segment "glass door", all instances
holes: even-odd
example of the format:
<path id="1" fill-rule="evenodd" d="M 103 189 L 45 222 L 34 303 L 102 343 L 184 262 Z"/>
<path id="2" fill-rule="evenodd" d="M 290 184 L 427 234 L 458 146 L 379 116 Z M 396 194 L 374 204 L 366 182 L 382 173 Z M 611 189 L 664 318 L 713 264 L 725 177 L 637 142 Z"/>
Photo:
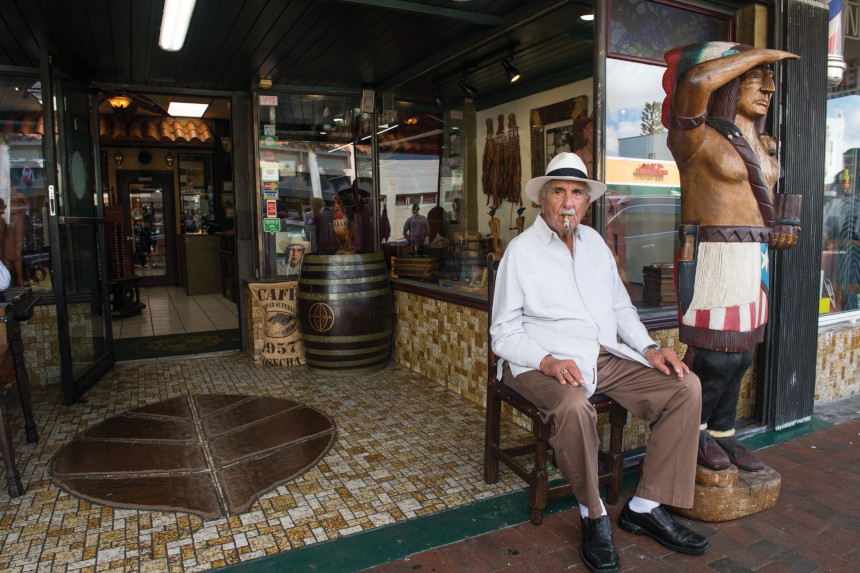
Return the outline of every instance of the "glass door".
<path id="1" fill-rule="evenodd" d="M 100 190 L 100 174 L 95 160 L 98 156 L 95 102 L 86 86 L 64 74 L 47 56 L 42 55 L 43 95 L 48 105 L 43 105 L 45 134 L 46 172 L 51 246 L 57 307 L 58 334 L 61 357 L 61 381 L 66 405 L 74 403 L 113 366 L 114 361 L 110 323 L 111 318 L 106 278 L 103 202 Z"/>
<path id="2" fill-rule="evenodd" d="M 169 172 L 122 172 L 117 173 L 117 183 L 119 191 L 119 199 L 124 211 L 126 228 L 131 229 L 134 240 L 133 253 L 133 272 L 135 277 L 141 277 L 137 284 L 141 287 L 177 285 L 177 263 L 173 200 L 173 174 Z"/>

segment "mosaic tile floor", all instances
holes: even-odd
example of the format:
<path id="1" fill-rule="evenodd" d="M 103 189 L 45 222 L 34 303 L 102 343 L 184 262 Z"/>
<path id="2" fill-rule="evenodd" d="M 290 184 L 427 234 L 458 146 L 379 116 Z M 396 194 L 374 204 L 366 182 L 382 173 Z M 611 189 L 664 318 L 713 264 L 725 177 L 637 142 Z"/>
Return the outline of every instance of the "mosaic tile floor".
<path id="1" fill-rule="evenodd" d="M 84 397 L 88 402 L 63 407 L 58 387 L 34 391 L 34 409 L 40 437 L 38 444 L 26 444 L 17 402 L 10 401 L 14 447 L 26 494 L 11 500 L 4 488 L 0 495 L 0 571 L 200 571 L 326 541 L 521 489 L 521 483 L 509 472 L 491 487 L 482 480 L 483 410 L 437 384 L 393 363 L 379 373 L 357 377 L 330 378 L 315 376 L 302 367 L 290 369 L 255 365 L 244 353 L 118 365 Z M 188 514 L 115 509 L 89 503 L 62 491 L 51 483 L 50 462 L 59 448 L 81 431 L 121 412 L 179 395 L 205 392 L 262 395 L 293 399 L 326 412 L 336 421 L 338 434 L 334 446 L 317 466 L 302 476 L 262 496 L 245 514 L 209 521 Z M 521 429 L 506 423 L 502 430 L 512 436 L 524 435 Z"/>

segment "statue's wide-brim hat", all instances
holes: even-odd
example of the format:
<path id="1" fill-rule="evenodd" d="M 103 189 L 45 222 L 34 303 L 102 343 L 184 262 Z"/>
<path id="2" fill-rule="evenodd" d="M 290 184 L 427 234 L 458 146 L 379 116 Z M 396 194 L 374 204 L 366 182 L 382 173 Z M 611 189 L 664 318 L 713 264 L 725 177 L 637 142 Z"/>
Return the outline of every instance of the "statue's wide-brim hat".
<path id="1" fill-rule="evenodd" d="M 586 166 L 578 155 L 568 152 L 563 152 L 555 156 L 547 166 L 546 174 L 532 179 L 526 183 L 525 192 L 528 198 L 535 203 L 539 203 L 539 192 L 543 185 L 552 180 L 562 180 L 579 181 L 586 184 L 590 203 L 604 194 L 606 190 L 606 185 L 588 178 Z"/>
<path id="2" fill-rule="evenodd" d="M 670 50 L 663 55 L 667 64 L 667 68 L 662 79 L 662 85 L 666 94 L 662 108 L 662 122 L 665 127 L 669 128 L 669 113 L 671 109 L 673 93 L 678 77 L 686 70 L 698 64 L 719 58 L 753 49 L 751 46 L 732 42 L 716 41 L 681 46 Z"/>

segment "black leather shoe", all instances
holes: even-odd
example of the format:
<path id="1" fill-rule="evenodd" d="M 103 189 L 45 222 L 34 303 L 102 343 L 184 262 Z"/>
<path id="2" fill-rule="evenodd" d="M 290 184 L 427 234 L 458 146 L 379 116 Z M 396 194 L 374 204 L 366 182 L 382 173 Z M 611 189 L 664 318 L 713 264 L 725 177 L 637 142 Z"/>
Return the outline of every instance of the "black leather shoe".
<path id="1" fill-rule="evenodd" d="M 751 452 L 735 437 L 731 436 L 726 438 L 718 438 L 716 441 L 720 448 L 724 450 L 729 460 L 739 468 L 746 471 L 755 472 L 762 470 L 765 464 Z"/>
<path id="2" fill-rule="evenodd" d="M 595 519 L 587 518 L 581 518 L 582 534 L 582 541 L 581 556 L 582 560 L 589 570 L 598 573 L 614 573 L 620 571 L 620 563 L 611 534 L 611 521 L 608 514 Z"/>
<path id="3" fill-rule="evenodd" d="M 697 455 L 697 463 L 702 466 L 717 471 L 729 468 L 731 463 L 729 457 L 726 453 L 706 430 L 700 430 L 698 454 Z"/>
<path id="4" fill-rule="evenodd" d="M 709 542 L 702 536 L 674 521 L 662 505 L 654 509 L 649 513 L 638 513 L 631 510 L 628 502 L 623 509 L 618 520 L 619 527 L 625 531 L 638 535 L 648 535 L 664 546 L 678 552 L 695 555 L 704 554 L 709 548 Z"/>

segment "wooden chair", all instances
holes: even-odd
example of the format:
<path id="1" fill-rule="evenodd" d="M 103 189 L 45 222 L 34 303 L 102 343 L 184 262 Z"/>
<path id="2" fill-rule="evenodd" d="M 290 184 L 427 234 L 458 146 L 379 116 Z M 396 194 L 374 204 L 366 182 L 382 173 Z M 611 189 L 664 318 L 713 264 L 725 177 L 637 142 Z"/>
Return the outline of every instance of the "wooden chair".
<path id="1" fill-rule="evenodd" d="M 500 460 L 529 485 L 532 524 L 541 525 L 543 518 L 543 512 L 549 499 L 572 494 L 572 487 L 566 482 L 549 488 L 549 473 L 547 467 L 549 445 L 552 429 L 551 424 L 542 422 L 537 407 L 496 378 L 498 357 L 492 351 L 491 339 L 488 334 L 488 372 L 484 464 L 484 478 L 486 483 L 494 483 L 498 480 Z M 599 452 L 599 459 L 602 465 L 599 477 L 599 483 L 606 486 L 606 501 L 610 504 L 617 503 L 623 476 L 622 437 L 628 411 L 602 394 L 595 394 L 590 399 L 598 414 L 608 413 L 611 430 L 608 450 Z M 503 401 L 532 420 L 534 443 L 504 448 L 500 443 L 501 433 L 501 410 Z M 492 306 L 496 273 L 500 259 L 499 255 L 492 253 L 488 256 L 489 305 L 488 326 L 492 323 Z M 528 455 L 534 461 L 531 470 L 524 459 L 521 463 L 516 459 Z"/>

